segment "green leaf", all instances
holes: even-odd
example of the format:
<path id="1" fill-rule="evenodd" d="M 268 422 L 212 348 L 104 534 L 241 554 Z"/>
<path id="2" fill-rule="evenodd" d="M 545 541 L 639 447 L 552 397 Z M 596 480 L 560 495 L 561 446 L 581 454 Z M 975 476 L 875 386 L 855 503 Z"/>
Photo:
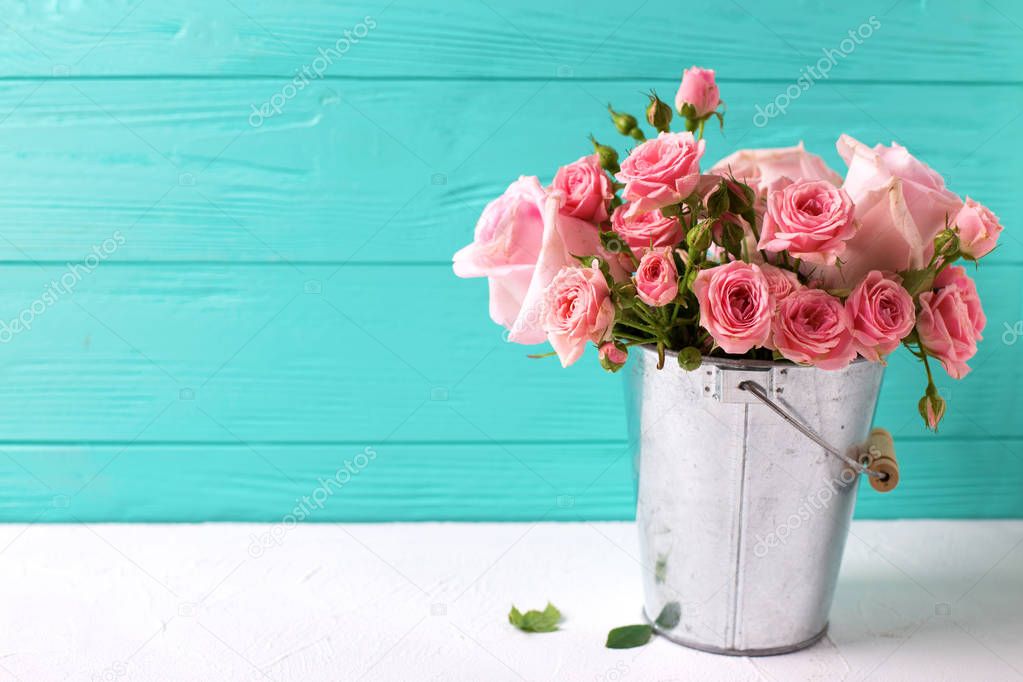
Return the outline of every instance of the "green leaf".
<path id="1" fill-rule="evenodd" d="M 508 622 L 524 632 L 540 633 L 556 631 L 561 618 L 561 612 L 549 601 L 544 611 L 530 610 L 523 615 L 514 605 L 508 615 Z"/>
<path id="2" fill-rule="evenodd" d="M 660 628 L 665 629 L 671 629 L 679 624 L 681 617 L 681 607 L 679 602 L 674 601 L 666 604 L 663 608 L 654 623 Z"/>
<path id="3" fill-rule="evenodd" d="M 625 626 L 612 629 L 608 634 L 605 646 L 612 649 L 625 649 L 632 648 L 644 645 L 649 642 L 653 633 L 651 626 L 643 624 Z"/>

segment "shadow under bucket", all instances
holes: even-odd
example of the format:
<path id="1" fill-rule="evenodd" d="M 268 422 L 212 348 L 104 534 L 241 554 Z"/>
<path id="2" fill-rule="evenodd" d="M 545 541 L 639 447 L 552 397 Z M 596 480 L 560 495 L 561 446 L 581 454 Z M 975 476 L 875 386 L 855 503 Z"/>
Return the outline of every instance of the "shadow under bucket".
<path id="1" fill-rule="evenodd" d="M 726 655 L 769 655 L 790 652 L 813 644 L 824 635 L 858 486 L 859 470 L 810 440 L 740 384 L 747 381 L 762 386 L 767 397 L 840 451 L 855 454 L 869 436 L 884 366 L 859 359 L 843 370 L 829 371 L 789 363 L 707 358 L 697 371 L 682 370 L 669 352 L 663 370 L 656 370 L 657 351 L 636 347 L 627 371 L 627 411 L 637 482 L 637 515 L 644 583 L 644 613 L 660 635 L 686 646 Z"/>

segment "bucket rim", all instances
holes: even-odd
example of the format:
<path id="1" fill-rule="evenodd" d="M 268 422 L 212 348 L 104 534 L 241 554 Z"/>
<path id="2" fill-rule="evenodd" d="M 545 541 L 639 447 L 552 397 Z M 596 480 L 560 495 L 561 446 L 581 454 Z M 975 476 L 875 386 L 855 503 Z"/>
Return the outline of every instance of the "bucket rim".
<path id="1" fill-rule="evenodd" d="M 809 365 L 802 365 L 786 359 L 780 360 L 761 360 L 745 358 L 701 355 L 701 366 L 708 365 L 731 369 L 759 369 L 768 370 L 777 368 L 792 369 L 819 370 L 819 368 Z M 641 344 L 633 347 L 640 349 L 650 356 L 656 357 L 658 353 L 656 346 L 649 344 Z M 871 362 L 867 358 L 858 355 L 850 364 L 850 366 Z M 666 357 L 677 357 L 678 351 L 665 349 L 664 353 Z"/>

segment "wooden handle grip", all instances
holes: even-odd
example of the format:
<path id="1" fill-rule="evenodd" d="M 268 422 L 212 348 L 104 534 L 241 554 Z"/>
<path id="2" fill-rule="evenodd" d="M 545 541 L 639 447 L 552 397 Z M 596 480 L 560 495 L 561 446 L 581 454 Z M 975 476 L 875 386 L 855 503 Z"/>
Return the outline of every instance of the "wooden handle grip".
<path id="1" fill-rule="evenodd" d="M 867 444 L 867 449 L 869 457 L 868 469 L 883 475 L 879 477 L 869 477 L 870 483 L 877 492 L 889 492 L 897 486 L 899 479 L 899 468 L 895 452 L 893 436 L 886 429 L 876 428 L 871 431 Z"/>

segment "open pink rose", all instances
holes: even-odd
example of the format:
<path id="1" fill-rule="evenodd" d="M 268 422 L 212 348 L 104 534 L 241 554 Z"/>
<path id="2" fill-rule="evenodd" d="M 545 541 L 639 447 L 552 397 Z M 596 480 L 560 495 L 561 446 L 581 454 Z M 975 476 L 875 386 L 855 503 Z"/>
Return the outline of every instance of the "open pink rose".
<path id="1" fill-rule="evenodd" d="M 759 197 L 766 198 L 768 193 L 792 182 L 823 180 L 838 187 L 842 181 L 841 177 L 827 166 L 819 156 L 806 152 L 802 142 L 797 146 L 785 148 L 755 149 L 740 150 L 722 159 L 712 166 L 709 173 L 725 177 L 732 176 L 750 186 Z"/>
<path id="2" fill-rule="evenodd" d="M 763 222 L 759 248 L 772 252 L 788 251 L 790 255 L 811 263 L 833 265 L 846 248 L 846 240 L 852 236 L 856 228 L 853 218 L 854 206 L 848 194 L 824 180 L 795 182 L 768 195 L 767 208 Z"/>
<path id="3" fill-rule="evenodd" d="M 837 143 L 838 151 L 849 167 L 843 186 L 856 206 L 856 217 L 860 225 L 857 233 L 847 242 L 842 267 L 832 266 L 820 269 L 822 278 L 831 287 L 854 287 L 866 273 L 872 270 L 896 272 L 925 266 L 932 254 L 934 237 L 955 217 L 962 205 L 958 196 L 946 189 L 942 177 L 899 145 L 869 147 L 844 134 Z"/>
<path id="4" fill-rule="evenodd" d="M 961 379 L 971 370 L 966 362 L 976 354 L 978 341 L 982 340 L 982 332 L 987 323 L 974 283 L 961 266 L 950 266 L 941 272 L 934 282 L 935 290 L 921 294 L 919 298 L 920 308 L 917 320 L 917 331 L 926 352 L 940 361 L 948 374 L 954 378 Z"/>
<path id="5" fill-rule="evenodd" d="M 876 362 L 896 349 L 913 328 L 915 323 L 915 312 L 913 299 L 900 282 L 897 275 L 887 274 L 875 270 L 867 274 L 846 299 L 846 308 L 851 320 L 854 344 L 859 353 L 868 359 Z"/>
<path id="6" fill-rule="evenodd" d="M 487 277 L 490 288 L 490 314 L 494 321 L 510 330 L 509 340 L 516 343 L 531 344 L 541 343 L 547 338 L 542 326 L 544 291 L 562 266 L 578 263 L 573 255 L 598 255 L 606 257 L 615 277 L 622 280 L 628 275 L 617 259 L 608 257 L 601 245 L 598 230 L 591 224 L 564 214 L 561 210 L 562 192 L 547 193 L 535 177 L 523 177 L 510 185 L 503 195 L 486 206 L 476 226 L 474 241 L 454 254 L 454 273 L 461 277 Z"/>
<path id="7" fill-rule="evenodd" d="M 488 277 L 490 290 L 490 315 L 495 322 L 507 328 L 512 327 L 518 316 L 538 259 L 544 230 L 543 208 L 547 195 L 537 178 L 523 176 L 511 184 L 504 193 L 486 206 L 476 225 L 474 241 L 454 254 L 453 265 L 455 274 L 461 277 Z"/>
<path id="8" fill-rule="evenodd" d="M 970 258 L 978 259 L 988 254 L 995 248 L 1000 234 L 1003 228 L 995 214 L 983 205 L 967 197 L 964 205 L 954 219 L 954 223 L 958 230 L 961 252 Z"/>
<path id="9" fill-rule="evenodd" d="M 771 317 L 774 306 L 766 280 L 759 266 L 736 261 L 724 265 L 702 270 L 696 278 L 693 288 L 700 304 L 700 323 L 710 334 L 718 345 L 727 353 L 741 354 L 768 342 L 771 330 Z"/>
<path id="10" fill-rule="evenodd" d="M 675 109 L 681 113 L 685 104 L 691 105 L 695 111 L 696 118 L 702 118 L 716 110 L 720 102 L 719 88 L 716 83 L 714 71 L 694 66 L 684 70 L 683 77 L 675 98 Z"/>
<path id="11" fill-rule="evenodd" d="M 628 204 L 622 204 L 615 209 L 611 217 L 612 229 L 620 236 L 637 256 L 641 256 L 647 249 L 678 245 L 684 237 L 682 225 L 677 217 L 665 217 L 658 209 L 637 214 L 629 214 Z"/>
<path id="12" fill-rule="evenodd" d="M 553 181 L 553 189 L 562 191 L 565 197 L 561 210 L 570 216 L 591 222 L 598 223 L 608 220 L 608 207 L 613 195 L 610 179 L 601 167 L 597 155 L 593 153 L 558 169 Z"/>
<path id="13" fill-rule="evenodd" d="M 674 262 L 671 246 L 663 249 L 647 251 L 641 259 L 634 277 L 639 298 L 648 305 L 658 307 L 666 305 L 674 300 L 678 294 L 678 273 Z"/>
<path id="14" fill-rule="evenodd" d="M 614 307 L 610 297 L 610 291 L 604 276 L 597 267 L 566 266 L 559 271 L 547 288 L 545 294 L 545 312 L 543 325 L 552 346 L 558 355 L 563 367 L 573 364 L 583 353 L 588 342 L 599 343 L 607 338 L 614 321 Z"/>
<path id="15" fill-rule="evenodd" d="M 644 142 L 634 149 L 622 163 L 616 178 L 626 184 L 622 194 L 630 203 L 630 212 L 636 214 L 653 210 L 679 202 L 691 194 L 698 185 L 700 178 L 699 162 L 704 152 L 705 144 L 703 140 L 697 141 L 690 132 L 672 133 L 663 131 L 657 137 Z"/>
<path id="16" fill-rule="evenodd" d="M 803 286 L 794 272 L 762 262 L 759 266 L 767 282 L 769 291 L 776 306 L 789 295 Z"/>
<path id="17" fill-rule="evenodd" d="M 840 300 L 823 290 L 804 288 L 792 293 L 780 303 L 773 325 L 773 342 L 776 349 L 786 358 L 800 364 L 811 364 L 822 369 L 831 370 L 843 368 L 855 359 L 857 352 L 854 344 L 848 313 Z"/>

